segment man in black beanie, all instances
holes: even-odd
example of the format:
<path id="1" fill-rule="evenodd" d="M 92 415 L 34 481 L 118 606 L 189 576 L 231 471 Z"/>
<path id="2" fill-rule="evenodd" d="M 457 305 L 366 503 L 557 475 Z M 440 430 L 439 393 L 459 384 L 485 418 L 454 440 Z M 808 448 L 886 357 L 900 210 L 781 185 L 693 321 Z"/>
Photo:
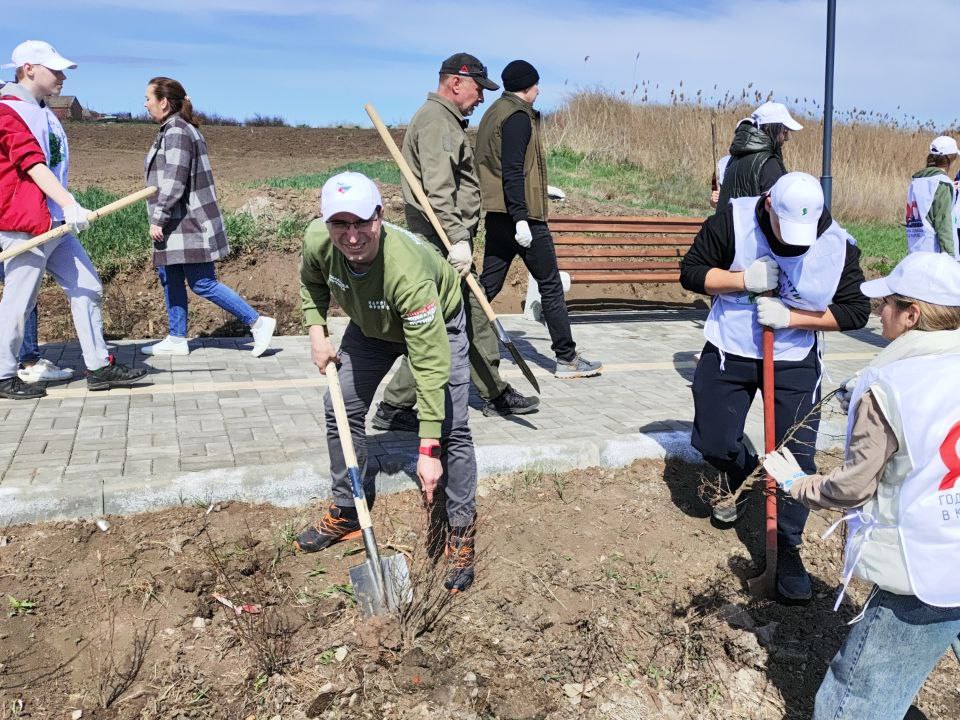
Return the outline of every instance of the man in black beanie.
<path id="1" fill-rule="evenodd" d="M 479 125 L 476 154 L 483 205 L 486 211 L 484 261 L 480 281 L 488 299 L 492 301 L 500 291 L 514 257 L 519 255 L 539 286 L 542 310 L 551 339 L 556 361 L 555 376 L 561 380 L 599 375 L 602 369 L 601 362 L 587 360 L 578 353 L 573 340 L 552 238 L 547 223 L 548 210 L 546 160 L 542 142 L 540 113 L 532 106 L 539 93 L 539 74 L 532 64 L 523 60 L 513 60 L 502 71 L 504 92 L 485 113 Z"/>

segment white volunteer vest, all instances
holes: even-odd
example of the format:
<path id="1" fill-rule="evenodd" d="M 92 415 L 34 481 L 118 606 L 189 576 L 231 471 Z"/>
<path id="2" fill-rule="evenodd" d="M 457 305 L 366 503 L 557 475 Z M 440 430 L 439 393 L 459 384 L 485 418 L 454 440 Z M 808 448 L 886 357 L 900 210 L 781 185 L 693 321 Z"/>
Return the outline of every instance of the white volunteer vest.
<path id="1" fill-rule="evenodd" d="M 908 252 L 941 252 L 935 229 L 929 221 L 928 217 L 937 188 L 942 184 L 948 185 L 954 202 L 952 217 L 953 223 L 954 243 L 956 247 L 957 239 L 956 234 L 958 225 L 957 210 L 957 194 L 952 181 L 945 173 L 939 175 L 912 179 L 908 188 L 905 223 Z"/>
<path id="2" fill-rule="evenodd" d="M 58 118 L 47 106 L 42 107 L 26 101 L 16 100 L 3 100 L 2 102 L 17 113 L 27 126 L 38 142 L 45 155 L 48 166 L 64 188 L 68 187 L 69 149 L 65 132 Z M 47 203 L 51 218 L 55 222 L 63 220 L 63 212 L 59 205 L 48 198 Z M 56 165 L 52 164 L 55 149 L 59 149 L 59 160 Z"/>
<path id="3" fill-rule="evenodd" d="M 836 291 L 845 262 L 849 236 L 835 221 L 805 253 L 797 257 L 782 257 L 773 253 L 757 221 L 755 210 L 759 198 L 732 199 L 735 240 L 735 255 L 729 271 L 743 271 L 754 261 L 766 255 L 774 258 L 781 270 L 778 292 L 780 299 L 791 308 L 815 311 L 826 311 Z M 762 326 L 757 322 L 756 298 L 748 292 L 716 294 L 704 328 L 705 338 L 723 352 L 751 358 L 762 358 Z M 798 361 L 806 357 L 815 342 L 816 333 L 809 330 L 789 328 L 775 331 L 774 360 Z"/>
<path id="4" fill-rule="evenodd" d="M 884 533 L 896 530 L 910 591 L 926 604 L 941 607 L 960 607 L 960 574 L 958 560 L 960 549 L 960 383 L 960 354 L 910 357 L 864 373 L 851 399 L 848 430 L 848 441 L 856 406 L 867 389 L 874 387 L 883 400 L 885 416 L 909 457 L 909 470 L 897 489 L 882 481 L 877 496 L 892 499 L 894 508 L 880 508 L 875 499 L 852 518 L 846 549 L 846 577 L 854 573 L 865 579 L 884 584 L 883 568 L 889 568 L 871 545 L 881 543 L 876 549 L 882 554 L 897 551 L 883 537 Z M 889 577 L 893 586 L 899 585 L 898 577 Z"/>

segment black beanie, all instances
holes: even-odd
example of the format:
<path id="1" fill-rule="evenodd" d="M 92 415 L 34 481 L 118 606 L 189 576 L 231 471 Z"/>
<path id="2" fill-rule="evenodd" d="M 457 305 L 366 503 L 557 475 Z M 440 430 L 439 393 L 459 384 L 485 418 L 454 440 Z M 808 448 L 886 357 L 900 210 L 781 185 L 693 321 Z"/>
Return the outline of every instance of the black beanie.
<path id="1" fill-rule="evenodd" d="M 515 60 L 507 64 L 501 75 L 503 82 L 503 86 L 506 91 L 516 92 L 526 90 L 539 82 L 539 74 L 532 64 L 524 60 Z"/>

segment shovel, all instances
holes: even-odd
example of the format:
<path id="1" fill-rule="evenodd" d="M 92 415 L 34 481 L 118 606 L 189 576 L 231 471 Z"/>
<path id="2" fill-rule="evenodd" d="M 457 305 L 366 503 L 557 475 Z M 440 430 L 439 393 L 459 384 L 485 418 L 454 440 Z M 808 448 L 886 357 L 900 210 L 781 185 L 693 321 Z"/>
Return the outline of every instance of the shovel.
<path id="1" fill-rule="evenodd" d="M 65 224 L 40 235 L 34 237 L 24 243 L 12 247 L 0 254 L 0 262 L 24 253 L 42 244 L 61 237 L 71 232 L 70 226 Z M 149 186 L 89 213 L 88 221 L 92 223 L 103 217 L 149 197 L 157 192 L 157 187 Z"/>
<path id="2" fill-rule="evenodd" d="M 364 107 L 385 144 L 444 246 L 449 250 L 451 245 L 427 197 L 420 184 L 416 179 L 392 137 L 372 105 L 367 103 Z M 540 394 L 540 387 L 530 368 L 501 324 L 477 281 L 471 273 L 466 278 L 467 285 L 476 297 L 495 332 L 499 341 L 510 353 L 515 363 L 536 391 Z"/>
<path id="3" fill-rule="evenodd" d="M 357 603 L 363 616 L 380 615 L 393 611 L 412 600 L 412 590 L 407 559 L 402 553 L 384 557 L 380 556 L 362 483 L 335 363 L 331 362 L 327 365 L 326 372 L 339 435 L 356 507 L 366 555 L 366 561 L 349 569 L 349 576 Z"/>
<path id="4" fill-rule="evenodd" d="M 777 485 L 775 479 L 768 473 L 765 479 L 765 569 L 761 575 L 748 579 L 748 588 L 752 595 L 774 599 L 776 588 L 777 558 Z M 763 396 L 764 418 L 764 453 L 772 452 L 776 448 L 775 427 L 774 383 L 774 333 L 772 328 L 763 327 Z"/>

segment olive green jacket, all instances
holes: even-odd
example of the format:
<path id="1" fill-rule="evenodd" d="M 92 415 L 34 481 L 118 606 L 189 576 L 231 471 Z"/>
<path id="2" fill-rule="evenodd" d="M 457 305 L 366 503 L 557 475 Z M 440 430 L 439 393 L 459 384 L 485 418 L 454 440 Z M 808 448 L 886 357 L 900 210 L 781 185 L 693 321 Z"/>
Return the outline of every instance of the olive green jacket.
<path id="1" fill-rule="evenodd" d="M 942 252 L 954 255 L 954 249 L 958 239 L 954 236 L 953 215 L 953 196 L 950 186 L 945 183 L 940 183 L 935 192 L 927 218 L 934 229 Z M 911 178 L 931 177 L 944 174 L 942 169 L 934 167 L 927 167 L 914 174 Z"/>
<path id="2" fill-rule="evenodd" d="M 518 112 L 527 113 L 531 123 L 531 138 L 526 150 L 524 161 L 524 194 L 529 219 L 546 222 L 548 214 L 546 159 L 542 142 L 541 115 L 534 107 L 511 92 L 504 92 L 484 114 L 478 129 L 476 156 L 479 169 L 480 187 L 484 209 L 488 212 L 507 213 L 503 187 L 501 146 L 502 142 L 502 128 L 507 119 Z"/>
<path id="3" fill-rule="evenodd" d="M 420 183 L 443 229 L 451 243 L 474 238 L 480 220 L 481 196 L 473 151 L 466 134 L 467 121 L 452 102 L 434 93 L 429 93 L 426 101 L 418 110 L 410 121 L 403 140 L 402 154 Z M 429 238 L 437 237 L 407 181 L 402 178 L 401 183 L 410 229 Z"/>

